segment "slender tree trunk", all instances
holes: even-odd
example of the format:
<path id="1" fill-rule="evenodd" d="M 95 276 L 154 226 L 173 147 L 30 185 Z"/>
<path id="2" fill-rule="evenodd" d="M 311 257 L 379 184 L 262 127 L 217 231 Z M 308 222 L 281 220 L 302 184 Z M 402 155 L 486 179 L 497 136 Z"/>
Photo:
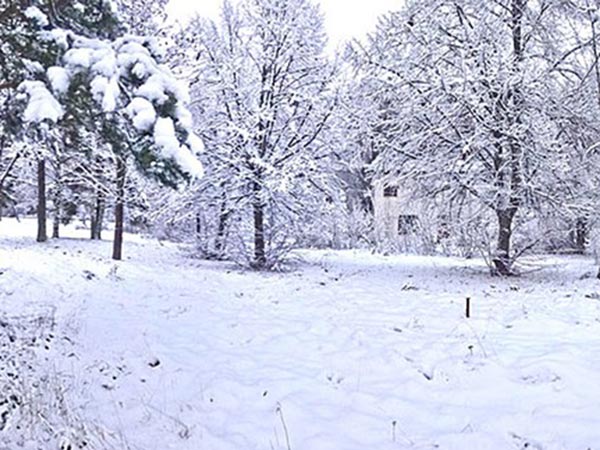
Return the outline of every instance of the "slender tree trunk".
<path id="1" fill-rule="evenodd" d="M 584 218 L 581 217 L 576 220 L 575 228 L 575 245 L 577 253 L 583 254 L 586 248 L 588 231 L 587 222 L 588 221 Z"/>
<path id="2" fill-rule="evenodd" d="M 197 213 L 195 217 L 195 229 L 196 237 L 199 239 L 201 236 L 202 228 L 202 224 L 201 217 L 199 213 Z"/>
<path id="3" fill-rule="evenodd" d="M 105 205 L 104 204 L 104 195 L 99 191 L 97 192 L 94 208 L 92 212 L 91 225 L 91 234 L 90 238 L 93 240 L 101 240 L 104 212 Z"/>
<path id="4" fill-rule="evenodd" d="M 272 117 L 262 117 L 258 122 L 258 132 L 256 138 L 259 159 L 266 157 L 271 149 L 270 141 L 273 129 L 274 119 L 276 115 L 273 98 L 275 90 L 274 86 L 276 77 L 274 74 L 274 64 L 268 63 L 264 63 L 261 69 L 261 88 L 259 102 L 259 109 L 262 111 L 268 111 L 274 113 Z M 254 257 L 253 266 L 258 269 L 265 268 L 267 263 L 265 233 L 265 207 L 262 195 L 262 184 L 263 178 L 261 169 L 252 164 L 254 178 L 252 188 L 253 194 L 252 198 L 254 230 Z"/>
<path id="5" fill-rule="evenodd" d="M 125 179 L 126 177 L 126 166 L 122 156 L 118 155 L 117 158 L 116 183 L 117 191 L 115 209 L 115 223 L 113 247 L 113 253 L 112 258 L 115 260 L 121 260 L 122 258 L 123 234 L 124 214 Z"/>
<path id="6" fill-rule="evenodd" d="M 2 211 L 4 203 L 8 201 L 8 196 L 4 192 L 4 184 L 10 175 L 11 171 L 14 167 L 20 156 L 20 153 L 17 153 L 0 176 L 0 221 L 2 217 Z M 3 151 L 3 147 L 4 145 L 3 140 L 0 144 L 0 158 Z"/>
<path id="7" fill-rule="evenodd" d="M 224 198 L 220 206 L 220 210 L 219 214 L 215 247 L 215 251 L 218 258 L 222 258 L 225 250 L 227 225 L 228 219 L 229 221 L 230 212 L 228 209 L 227 201 Z"/>
<path id="8" fill-rule="evenodd" d="M 493 260 L 494 265 L 498 273 L 504 276 L 509 276 L 513 274 L 511 266 L 512 262 L 510 256 L 510 247 L 511 241 L 513 220 L 516 213 L 516 209 L 498 210 L 496 212 L 499 229 L 498 232 L 498 240 L 496 249 L 496 253 Z"/>
<path id="9" fill-rule="evenodd" d="M 52 238 L 55 239 L 59 238 L 60 232 L 61 205 L 62 201 L 62 188 L 59 179 L 56 184 L 56 191 L 54 195 L 53 203 L 54 203 L 52 235 Z M 57 173 L 57 177 L 60 177 L 60 173 Z"/>
<path id="10" fill-rule="evenodd" d="M 267 262 L 265 246 L 264 219 L 264 205 L 261 197 L 261 184 L 256 180 L 253 184 L 253 206 L 254 228 L 254 257 L 253 266 L 257 268 L 264 268 Z"/>
<path id="11" fill-rule="evenodd" d="M 498 224 L 498 240 L 493 263 L 498 273 L 504 276 L 513 275 L 511 255 L 511 243 L 513 220 L 521 204 L 522 188 L 522 165 L 523 150 L 521 141 L 516 137 L 510 137 L 506 143 L 502 136 L 498 136 L 498 158 L 495 163 L 500 191 L 503 197 L 496 209 Z M 522 65 L 524 58 L 524 46 L 522 34 L 522 23 L 527 0 L 512 0 L 512 20 L 511 29 L 512 33 L 513 69 L 516 77 L 522 70 Z M 500 122 L 506 121 L 516 125 L 521 124 L 521 117 L 524 106 L 522 88 L 518 82 L 509 87 L 503 100 L 503 109 L 505 117 L 500 117 Z"/>
<path id="12" fill-rule="evenodd" d="M 91 213 L 90 235 L 90 239 L 93 240 L 97 239 L 96 238 L 95 234 L 97 225 L 96 224 L 96 219 L 95 212 L 96 214 L 95 207 L 94 208 Z"/>
<path id="13" fill-rule="evenodd" d="M 53 218 L 52 237 L 54 239 L 58 239 L 60 236 L 60 213 L 56 210 Z"/>
<path id="14" fill-rule="evenodd" d="M 39 158 L 37 162 L 37 185 L 38 193 L 37 216 L 37 242 L 43 242 L 47 241 L 46 220 L 46 185 L 45 162 L 45 158 Z"/>

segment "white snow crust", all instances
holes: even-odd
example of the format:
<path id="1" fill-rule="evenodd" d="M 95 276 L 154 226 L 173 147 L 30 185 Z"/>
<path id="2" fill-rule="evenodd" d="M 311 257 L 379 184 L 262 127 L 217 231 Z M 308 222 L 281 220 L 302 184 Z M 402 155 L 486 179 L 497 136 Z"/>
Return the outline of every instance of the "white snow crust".
<path id="1" fill-rule="evenodd" d="M 108 259 L 111 242 L 90 242 L 87 229 L 65 231 L 70 238 L 44 247 L 33 242 L 35 221 L 0 221 L 0 300 L 5 315 L 53 308 L 62 347 L 52 348 L 49 364 L 68 379 L 67 403 L 119 441 L 109 448 L 199 450 L 273 449 L 277 450 L 520 449 L 568 450 L 594 448 L 599 441 L 600 295 L 592 257 L 552 257 L 527 261 L 541 269 L 513 279 L 490 278 L 482 261 L 451 258 L 404 256 L 384 257 L 363 252 L 301 251 L 304 261 L 292 272 L 276 274 L 245 273 L 228 264 L 187 259 L 176 246 L 126 235 L 126 259 L 118 264 Z M 472 318 L 465 319 L 465 297 L 472 297 Z M 5 437 L 16 431 L 13 426 L 0 434 Z"/>

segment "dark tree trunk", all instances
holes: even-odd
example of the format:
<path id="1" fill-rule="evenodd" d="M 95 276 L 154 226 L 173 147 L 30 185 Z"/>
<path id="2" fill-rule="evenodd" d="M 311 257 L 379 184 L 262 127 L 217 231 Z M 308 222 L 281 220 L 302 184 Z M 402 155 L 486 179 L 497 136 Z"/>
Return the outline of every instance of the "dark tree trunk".
<path id="1" fill-rule="evenodd" d="M 588 233 L 587 220 L 581 217 L 576 220 L 575 229 L 575 246 L 577 253 L 583 254 L 586 248 Z"/>
<path id="2" fill-rule="evenodd" d="M 266 157 L 272 149 L 270 141 L 273 128 L 273 119 L 277 113 L 274 110 L 274 100 L 273 95 L 275 91 L 274 87 L 276 76 L 273 75 L 275 65 L 270 63 L 264 63 L 261 69 L 261 88 L 259 102 L 259 106 L 260 110 L 274 112 L 273 117 L 262 117 L 258 122 L 258 132 L 256 136 L 256 141 L 259 159 Z M 265 235 L 265 207 L 262 194 L 262 183 L 263 177 L 262 170 L 253 163 L 251 165 L 254 177 L 252 185 L 252 200 L 254 231 L 254 256 L 252 266 L 258 269 L 264 269 L 267 263 Z"/>
<path id="3" fill-rule="evenodd" d="M 3 210 L 3 206 L 5 206 L 9 199 L 8 194 L 4 194 L 4 183 L 8 178 L 11 172 L 19 158 L 21 154 L 17 153 L 8 165 L 8 166 L 0 176 L 0 221 L 2 218 Z M 4 143 L 2 139 L 0 142 L 0 157 L 2 156 Z"/>
<path id="4" fill-rule="evenodd" d="M 202 229 L 202 223 L 200 214 L 196 214 L 195 219 L 195 229 L 196 237 L 199 238 L 200 238 Z"/>
<path id="5" fill-rule="evenodd" d="M 57 156 L 54 166 L 56 183 L 55 181 L 55 189 L 53 197 L 53 204 L 54 206 L 53 217 L 52 238 L 56 239 L 59 238 L 60 230 L 61 217 L 62 207 L 62 197 L 63 193 L 62 178 L 62 165 L 63 161 Z"/>
<path id="6" fill-rule="evenodd" d="M 112 258 L 115 260 L 122 260 L 123 233 L 124 213 L 125 179 L 126 177 L 126 169 L 125 162 L 119 154 L 117 158 L 116 183 L 117 191 L 115 207 L 115 223 L 113 247 L 113 253 Z"/>
<path id="7" fill-rule="evenodd" d="M 218 258 L 222 258 L 224 254 L 225 249 L 226 239 L 227 223 L 229 219 L 230 213 L 227 206 L 227 203 L 224 199 L 221 204 L 219 216 L 218 221 L 217 232 L 215 246 L 215 251 Z"/>
<path id="8" fill-rule="evenodd" d="M 53 219 L 52 236 L 53 239 L 58 239 L 60 236 L 60 218 L 59 214 L 55 212 L 55 215 Z"/>
<path id="9" fill-rule="evenodd" d="M 46 218 L 46 186 L 45 163 L 45 159 L 41 158 L 37 162 L 37 185 L 38 193 L 37 216 L 37 242 L 43 242 L 47 241 Z"/>
<path id="10" fill-rule="evenodd" d="M 523 151 L 521 142 L 513 136 L 503 143 L 503 136 L 497 136 L 500 151 L 495 165 L 500 192 L 508 190 L 496 211 L 498 222 L 498 240 L 493 263 L 498 274 L 505 276 L 513 275 L 511 253 L 511 240 L 513 224 L 513 220 L 521 204 L 522 188 L 522 161 Z M 522 71 L 521 64 L 524 58 L 524 45 L 522 33 L 522 24 L 526 2 L 528 0 L 512 0 L 512 21 L 511 28 L 515 75 Z M 522 87 L 518 83 L 509 88 L 506 93 L 502 108 L 504 117 L 499 117 L 499 121 L 519 125 L 522 121 L 521 116 L 524 106 Z M 504 155 L 504 146 L 508 147 L 508 159 Z"/>
<path id="11" fill-rule="evenodd" d="M 58 182 L 56 188 L 57 190 L 54 196 L 54 210 L 53 221 L 52 234 L 52 238 L 55 239 L 59 238 L 60 232 L 61 203 L 61 188 Z"/>
<path id="12" fill-rule="evenodd" d="M 267 262 L 265 246 L 264 219 L 264 205 L 261 197 L 261 187 L 258 181 L 253 182 L 253 206 L 254 228 L 254 257 L 253 266 L 260 269 L 265 267 Z"/>
<path id="13" fill-rule="evenodd" d="M 510 255 L 510 248 L 513 220 L 517 209 L 509 209 L 507 210 L 500 210 L 496 211 L 499 226 L 496 253 L 493 260 L 494 265 L 498 274 L 505 276 L 513 275 L 512 268 L 512 263 Z"/>
<path id="14" fill-rule="evenodd" d="M 101 240 L 104 212 L 105 205 L 104 204 L 104 196 L 101 192 L 97 192 L 96 200 L 92 214 L 91 223 L 91 236 L 90 236 L 92 240 Z"/>

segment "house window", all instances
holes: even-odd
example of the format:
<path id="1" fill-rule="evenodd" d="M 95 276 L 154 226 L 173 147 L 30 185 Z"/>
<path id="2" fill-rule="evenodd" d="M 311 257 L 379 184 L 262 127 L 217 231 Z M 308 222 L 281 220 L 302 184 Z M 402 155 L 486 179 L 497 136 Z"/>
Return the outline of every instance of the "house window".
<path id="1" fill-rule="evenodd" d="M 392 185 L 387 185 L 384 187 L 383 196 L 386 197 L 397 197 L 398 195 L 398 186 Z"/>
<path id="2" fill-rule="evenodd" d="M 416 232 L 418 228 L 418 216 L 414 215 L 400 215 L 398 219 L 398 235 L 405 235 L 412 234 Z"/>

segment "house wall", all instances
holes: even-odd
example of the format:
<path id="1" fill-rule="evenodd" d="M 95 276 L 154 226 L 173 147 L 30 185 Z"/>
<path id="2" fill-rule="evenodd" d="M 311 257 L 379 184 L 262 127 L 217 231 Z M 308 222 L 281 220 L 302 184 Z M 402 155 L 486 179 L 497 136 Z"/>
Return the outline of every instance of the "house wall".
<path id="1" fill-rule="evenodd" d="M 398 231 L 398 220 L 401 215 L 411 215 L 422 216 L 422 206 L 419 202 L 414 200 L 406 189 L 403 189 L 401 184 L 398 184 L 398 195 L 395 197 L 384 197 L 384 189 L 388 184 L 378 180 L 374 185 L 373 201 L 374 207 L 374 220 L 376 236 L 381 241 L 394 241 L 402 238 Z"/>

